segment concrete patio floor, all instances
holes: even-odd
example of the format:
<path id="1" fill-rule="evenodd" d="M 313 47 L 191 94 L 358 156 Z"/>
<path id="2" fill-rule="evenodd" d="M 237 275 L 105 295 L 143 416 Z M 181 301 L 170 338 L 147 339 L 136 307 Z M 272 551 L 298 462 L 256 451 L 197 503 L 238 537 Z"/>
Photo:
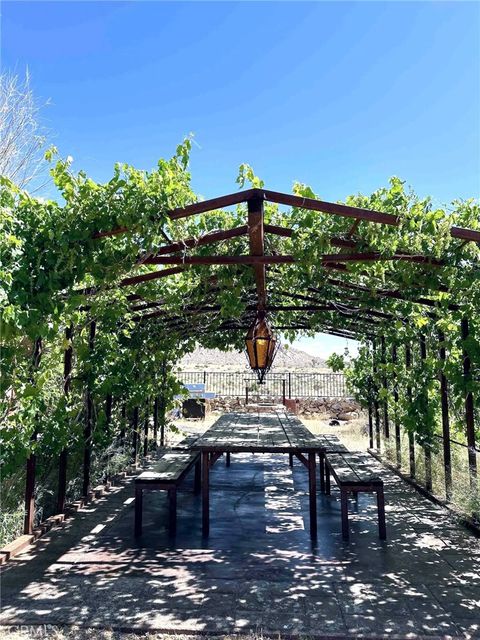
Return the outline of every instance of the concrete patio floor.
<path id="1" fill-rule="evenodd" d="M 318 541 L 313 546 L 308 533 L 307 471 L 298 461 L 290 470 L 287 456 L 241 454 L 233 457 L 230 469 L 221 458 L 211 472 L 211 532 L 208 540 L 201 540 L 201 499 L 193 495 L 190 478 L 179 493 L 178 530 L 176 541 L 170 540 L 164 525 L 166 521 L 166 497 L 163 492 L 147 494 L 144 501 L 144 534 L 137 543 L 133 537 L 133 486 L 131 478 L 92 505 L 85 507 L 60 530 L 51 531 L 30 552 L 20 555 L 6 566 L 2 575 L 2 625 L 70 624 L 142 631 L 226 633 L 257 632 L 341 637 L 426 636 L 480 637 L 480 540 L 455 522 L 447 511 L 423 498 L 400 479 L 372 459 L 386 481 L 388 541 L 378 541 L 374 498 L 361 495 L 357 507 L 351 502 L 351 541 L 341 541 L 339 497 L 334 488 L 332 497 L 318 496 Z"/>

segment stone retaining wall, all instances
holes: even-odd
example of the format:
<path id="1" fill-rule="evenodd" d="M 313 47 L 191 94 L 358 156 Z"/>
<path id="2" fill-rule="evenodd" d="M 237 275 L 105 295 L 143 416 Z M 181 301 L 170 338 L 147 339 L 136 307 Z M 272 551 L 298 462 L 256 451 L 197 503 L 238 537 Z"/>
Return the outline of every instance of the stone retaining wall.
<path id="1" fill-rule="evenodd" d="M 321 398 L 317 399 L 309 398 L 295 399 L 298 415 L 308 418 L 313 418 L 317 417 L 326 418 L 332 418 L 340 420 L 352 420 L 359 417 L 361 412 L 360 405 L 355 401 L 351 399 L 335 398 Z M 215 411 L 227 412 L 234 411 L 246 411 L 245 402 L 245 397 L 217 397 L 209 402 L 210 410 Z M 277 404 L 282 404 L 282 397 L 268 399 Z M 253 396 L 250 401 L 253 403 L 257 400 Z"/>

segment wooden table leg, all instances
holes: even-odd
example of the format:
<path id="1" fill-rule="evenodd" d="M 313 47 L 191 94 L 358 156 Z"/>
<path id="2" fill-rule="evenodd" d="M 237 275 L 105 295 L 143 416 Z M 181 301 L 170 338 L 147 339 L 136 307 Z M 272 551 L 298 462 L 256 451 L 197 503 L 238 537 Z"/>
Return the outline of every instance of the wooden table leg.
<path id="1" fill-rule="evenodd" d="M 320 452 L 319 457 L 319 462 L 320 484 L 320 489 L 322 493 L 325 493 L 325 454 Z"/>
<path id="2" fill-rule="evenodd" d="M 194 475 L 194 493 L 197 494 L 200 492 L 201 488 L 201 467 L 200 456 L 195 464 Z"/>
<path id="3" fill-rule="evenodd" d="M 168 490 L 169 498 L 169 532 L 171 536 L 175 536 L 176 534 L 177 505 L 177 491 L 176 486 Z"/>
<path id="4" fill-rule="evenodd" d="M 226 467 L 230 467 L 230 452 L 227 452 L 226 455 Z"/>
<path id="5" fill-rule="evenodd" d="M 143 497 L 143 490 L 139 487 L 135 487 L 135 512 L 134 533 L 136 537 L 140 536 L 142 532 L 142 519 Z"/>
<path id="6" fill-rule="evenodd" d="M 317 502 L 316 479 L 316 453 L 309 453 L 308 455 L 309 485 L 310 516 L 310 530 L 311 538 L 317 538 Z"/>
<path id="7" fill-rule="evenodd" d="M 377 501 L 378 515 L 379 537 L 380 539 L 385 540 L 386 538 L 386 529 L 385 514 L 384 491 L 382 487 L 377 490 Z"/>
<path id="8" fill-rule="evenodd" d="M 291 453 L 289 453 L 289 466 L 292 467 L 293 467 L 293 454 Z"/>
<path id="9" fill-rule="evenodd" d="M 202 525 L 202 532 L 203 536 L 208 536 L 209 532 L 209 471 L 210 467 L 209 460 L 209 452 L 205 451 L 202 451 Z"/>
<path id="10" fill-rule="evenodd" d="M 341 509 L 342 531 L 342 536 L 344 540 L 348 540 L 349 538 L 348 510 L 348 494 L 345 488 L 341 488 L 340 492 L 341 494 Z"/>

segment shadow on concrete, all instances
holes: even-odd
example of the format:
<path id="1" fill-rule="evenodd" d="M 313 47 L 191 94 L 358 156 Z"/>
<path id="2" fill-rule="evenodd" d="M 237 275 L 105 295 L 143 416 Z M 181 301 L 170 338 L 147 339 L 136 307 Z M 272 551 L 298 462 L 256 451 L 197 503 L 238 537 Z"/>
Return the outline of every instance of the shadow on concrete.
<path id="1" fill-rule="evenodd" d="M 373 497 L 362 494 L 357 504 L 351 501 L 351 541 L 341 541 L 339 496 L 334 490 L 331 497 L 318 495 L 318 541 L 312 545 L 308 530 L 308 480 L 305 468 L 298 461 L 290 470 L 287 456 L 236 454 L 229 469 L 220 458 L 211 473 L 211 530 L 208 540 L 201 537 L 201 499 L 193 494 L 191 477 L 179 493 L 177 536 L 173 541 L 166 528 L 167 505 L 164 492 L 146 494 L 144 501 L 144 533 L 140 539 L 133 538 L 133 485 L 131 477 L 105 497 L 81 510 L 61 531 L 52 531 L 28 553 L 20 556 L 7 566 L 2 575 L 2 624 L 68 624 L 138 630 L 225 633 L 250 631 L 310 635 L 410 635 L 480 637 L 480 547 L 477 538 L 452 520 L 448 512 L 421 497 L 403 481 L 372 460 L 386 481 L 388 541 L 382 542 L 377 537 L 376 505 Z"/>

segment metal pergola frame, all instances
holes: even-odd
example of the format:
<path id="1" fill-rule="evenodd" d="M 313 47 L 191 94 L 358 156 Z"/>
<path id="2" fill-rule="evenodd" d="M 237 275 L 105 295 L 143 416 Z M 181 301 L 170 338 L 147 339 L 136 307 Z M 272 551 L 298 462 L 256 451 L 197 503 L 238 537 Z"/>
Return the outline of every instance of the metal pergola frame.
<path id="1" fill-rule="evenodd" d="M 265 255 L 265 233 L 288 238 L 293 236 L 293 229 L 264 222 L 264 203 L 267 202 L 354 219 L 345 238 L 330 238 L 330 245 L 348 250 L 341 253 L 326 253 L 320 256 L 320 266 L 327 270 L 335 270 L 348 274 L 348 264 L 355 263 L 383 261 L 409 262 L 440 270 L 446 264 L 443 260 L 425 255 L 415 255 L 404 252 L 397 252 L 390 256 L 381 255 L 378 251 L 358 250 L 359 242 L 353 237 L 362 222 L 393 226 L 400 225 L 400 218 L 387 213 L 257 188 L 253 188 L 177 208 L 151 217 L 152 223 L 164 218 L 177 220 L 239 204 L 247 204 L 247 224 L 224 230 L 211 231 L 199 237 L 178 241 L 170 241 L 155 252 L 137 258 L 135 265 L 170 265 L 161 270 L 125 277 L 116 286 L 121 288 L 139 285 L 183 273 L 186 269 L 197 266 L 229 265 L 238 267 L 251 266 L 255 275 L 257 307 L 271 313 L 282 311 L 297 311 L 307 314 L 323 311 L 331 311 L 347 317 L 351 313 L 349 324 L 353 332 L 364 333 L 364 322 L 366 317 L 384 320 L 398 318 L 391 313 L 385 313 L 380 309 L 362 308 L 362 293 L 381 306 L 383 300 L 396 300 L 417 305 L 435 308 L 439 303 L 425 296 L 425 291 L 421 289 L 417 295 L 409 297 L 397 290 L 380 289 L 372 290 L 348 279 L 338 279 L 327 277 L 325 283 L 337 290 L 348 291 L 350 295 L 341 294 L 342 308 L 335 306 L 337 300 L 321 300 L 308 294 L 324 295 L 321 289 L 309 286 L 305 292 L 284 295 L 293 299 L 301 299 L 315 304 L 283 307 L 276 305 L 267 305 L 266 266 L 294 264 L 297 269 L 302 266 L 292 255 Z M 249 255 L 186 255 L 187 250 L 208 245 L 213 245 L 239 237 L 248 237 Z M 469 242 L 480 243 L 480 231 L 453 226 L 449 235 L 462 241 L 460 247 Z M 98 239 L 121 235 L 136 230 L 128 227 L 117 227 L 112 229 L 95 232 L 92 237 Z M 139 311 L 161 307 L 161 301 L 143 301 L 143 305 L 133 305 L 131 311 Z M 135 321 L 167 317 L 161 310 L 135 316 Z M 183 309 L 188 316 L 204 313 L 213 313 L 220 309 L 212 308 Z M 99 289 L 90 287 L 77 292 L 87 295 L 95 294 Z M 458 304 L 446 303 L 446 309 L 454 311 L 459 309 Z M 433 291 L 448 291 L 445 286 L 439 284 Z M 252 307 L 246 306 L 246 312 L 251 311 Z"/>
<path id="2" fill-rule="evenodd" d="M 247 204 L 247 223 L 231 229 L 212 231 L 200 237 L 167 243 L 153 254 L 139 256 L 135 265 L 168 265 L 164 269 L 126 278 L 120 281 L 119 287 L 131 286 L 178 274 L 191 267 L 212 265 L 251 266 L 255 275 L 256 305 L 245 302 L 245 314 L 237 320 L 225 321 L 216 326 L 202 328 L 203 332 L 236 331 L 245 329 L 251 320 L 251 311 L 263 310 L 270 314 L 286 311 L 299 311 L 301 319 L 283 327 L 289 329 L 307 330 L 313 327 L 318 331 L 351 339 L 366 339 L 371 342 L 374 352 L 379 340 L 382 346 L 382 358 L 386 358 L 382 324 L 386 321 L 406 321 L 402 315 L 385 308 L 386 302 L 395 301 L 428 309 L 424 314 L 433 319 L 438 317 L 435 311 L 438 307 L 450 311 L 462 311 L 458 304 L 449 301 L 441 303 L 427 296 L 440 292 L 450 293 L 445 284 L 411 287 L 412 295 L 408 295 L 402 290 L 379 287 L 372 290 L 351 277 L 348 265 L 388 261 L 396 263 L 407 262 L 440 274 L 447 263 L 438 257 L 415 254 L 405 251 L 384 255 L 367 247 L 355 235 L 363 222 L 396 227 L 401 224 L 401 218 L 383 212 L 334 203 L 259 188 L 255 188 L 176 208 L 152 217 L 152 221 L 167 217 L 173 221 L 240 204 Z M 329 238 L 330 245 L 343 250 L 338 253 L 326 253 L 319 256 L 319 266 L 327 271 L 337 271 L 345 275 L 340 279 L 327 276 L 324 283 L 331 287 L 333 295 L 327 296 L 321 287 L 309 286 L 302 292 L 274 291 L 277 296 L 301 301 L 305 304 L 269 304 L 267 295 L 266 266 L 274 270 L 276 265 L 292 265 L 299 270 L 302 263 L 290 255 L 266 255 L 265 250 L 265 234 L 289 238 L 295 233 L 293 229 L 264 222 L 264 206 L 266 202 L 353 219 L 352 224 L 344 236 Z M 220 305 L 211 304 L 203 306 L 184 307 L 182 316 L 172 317 L 160 310 L 134 316 L 137 322 L 158 318 L 184 328 L 186 335 L 195 325 L 195 318 L 220 312 Z M 214 244 L 240 237 L 248 237 L 249 255 L 186 255 L 187 250 Z M 466 393 L 465 405 L 471 484 L 476 483 L 474 412 L 472 394 Z M 452 225 L 449 236 L 459 240 L 458 250 L 470 242 L 480 243 L 480 231 Z M 446 389 L 442 387 L 442 418 L 443 422 L 445 465 L 450 465 L 449 438 L 448 407 L 444 400 Z M 130 232 L 125 226 L 96 232 L 92 237 L 100 239 Z M 468 318 L 462 318 L 461 334 L 464 341 L 469 335 Z M 468 354 L 464 353 L 464 376 L 469 377 L 471 365 Z M 335 315 L 335 322 L 317 314 L 329 311 Z M 378 433 L 379 429 L 378 400 L 374 407 Z M 422 359 L 425 354 L 424 338 L 419 336 Z M 157 303 L 147 302 L 142 309 L 155 308 Z M 370 415 L 370 440 L 373 447 L 373 429 Z M 385 406 L 384 420 L 388 431 L 388 414 Z M 426 467 L 430 465 L 426 451 Z"/>
<path id="3" fill-rule="evenodd" d="M 373 353 L 380 345 L 382 361 L 386 358 L 383 334 L 385 322 L 406 321 L 392 306 L 391 300 L 427 309 L 426 315 L 434 319 L 437 306 L 450 311 L 462 312 L 460 306 L 450 301 L 440 303 L 428 296 L 439 292 L 451 293 L 443 283 L 426 287 L 411 286 L 408 292 L 380 284 L 372 289 L 362 282 L 363 272 L 352 274 L 348 265 L 388 261 L 397 264 L 412 263 L 439 275 L 446 265 L 445 261 L 434 256 L 414 254 L 404 251 L 385 256 L 370 248 L 356 236 L 361 224 L 368 223 L 398 227 L 401 223 L 401 218 L 387 213 L 257 188 L 253 188 L 166 211 L 151 217 L 152 224 L 166 219 L 177 220 L 241 204 L 247 204 L 246 223 L 231 229 L 214 230 L 197 237 L 174 241 L 160 230 L 166 244 L 152 253 L 137 256 L 131 268 L 139 268 L 149 265 L 168 265 L 162 269 L 123 277 L 118 283 L 107 287 L 92 286 L 73 292 L 89 297 L 101 292 L 133 287 L 180 274 L 197 266 L 226 265 L 237 269 L 252 268 L 255 281 L 255 290 L 242 301 L 246 309 L 240 318 L 224 319 L 220 322 L 201 322 L 206 317 L 218 317 L 220 309 L 216 296 L 220 289 L 215 274 L 203 279 L 209 294 L 203 304 L 185 304 L 176 315 L 161 309 L 165 301 L 148 299 L 138 293 L 130 292 L 126 295 L 135 322 L 139 325 L 145 322 L 159 321 L 166 330 L 175 330 L 178 337 L 229 331 L 245 331 L 256 311 L 263 310 L 273 315 L 288 311 L 301 314 L 298 319 L 274 322 L 273 328 L 279 331 L 297 330 L 306 331 L 312 330 L 349 339 L 365 339 L 371 343 Z M 302 262 L 289 255 L 268 255 L 265 251 L 265 235 L 291 238 L 295 230 L 264 222 L 264 206 L 265 202 L 351 219 L 352 224 L 342 237 L 329 237 L 330 245 L 341 250 L 337 253 L 325 253 L 320 256 L 318 267 L 326 273 L 320 284 L 310 282 L 304 291 L 288 292 L 279 288 L 273 293 L 286 303 L 269 302 L 267 286 L 267 265 L 273 275 L 280 265 L 290 265 L 296 269 L 302 269 Z M 443 372 L 441 378 L 441 394 L 446 493 L 447 497 L 451 494 L 451 462 L 448 408 L 448 387 Z M 476 487 L 476 453 L 473 396 L 467 389 L 465 396 L 465 412 L 471 486 Z M 248 238 L 248 255 L 186 255 L 187 250 L 242 238 Z M 33 454 L 27 463 L 25 533 L 32 533 L 35 468 Z M 87 410 L 85 429 L 84 493 L 88 493 L 90 468 L 89 434 L 92 427 L 93 400 L 87 389 Z M 470 242 L 480 243 L 480 231 L 452 226 L 449 236 L 460 241 L 458 250 Z M 118 226 L 111 229 L 97 230 L 91 238 L 100 241 L 133 232 L 137 229 Z M 65 501 L 66 455 L 60 454 L 58 510 L 62 511 Z M 370 444 L 373 448 L 373 418 L 378 439 L 380 432 L 379 401 L 377 396 L 369 411 Z M 64 355 L 64 381 L 67 394 L 72 366 L 72 347 L 68 346 Z M 471 362 L 465 351 L 463 365 L 465 381 L 471 374 Z M 95 319 L 90 319 L 89 344 L 93 349 L 96 326 Z M 468 319 L 464 317 L 461 323 L 461 338 L 467 340 L 469 333 Z M 444 338 L 439 333 L 439 359 L 445 361 Z M 387 403 L 383 406 L 385 431 L 389 431 Z M 407 366 L 411 366 L 410 344 L 406 346 Z M 134 413 L 135 431 L 138 437 L 138 407 Z M 422 359 L 425 353 L 425 344 L 419 336 Z M 395 425 L 398 456 L 399 425 Z M 72 327 L 66 329 L 66 339 L 72 336 Z M 429 462 L 429 452 L 425 450 L 426 469 Z M 80 308 L 88 312 L 91 306 L 86 304 Z M 331 276 L 332 270 L 340 273 L 338 278 Z M 398 357 L 394 347 L 392 362 Z M 160 403 L 158 397 L 155 401 L 156 412 Z"/>

